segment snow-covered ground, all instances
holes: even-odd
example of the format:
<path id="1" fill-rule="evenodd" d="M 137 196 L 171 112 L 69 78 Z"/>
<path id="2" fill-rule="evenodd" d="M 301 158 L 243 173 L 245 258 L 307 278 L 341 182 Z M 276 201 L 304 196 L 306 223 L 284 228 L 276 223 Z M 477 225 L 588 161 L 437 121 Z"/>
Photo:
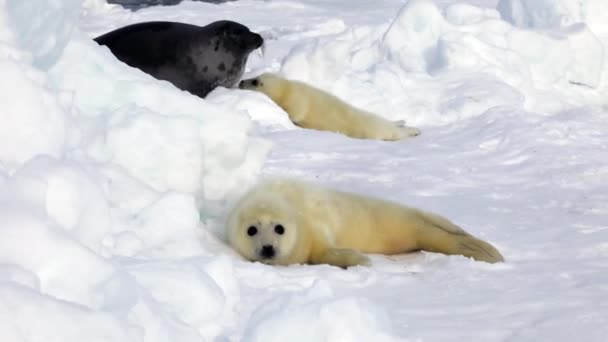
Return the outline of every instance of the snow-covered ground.
<path id="1" fill-rule="evenodd" d="M 244 0 L 217 5 L 186 1 L 175 7 L 151 7 L 133 13 L 100 0 L 0 0 L 0 232 L 0 342 L 168 341 L 608 341 L 608 21 L 606 0 L 343 0 Z M 244 261 L 224 244 L 223 220 L 234 199 L 260 177 L 287 176 L 401 202 L 442 214 L 474 234 L 495 244 L 508 262 L 491 265 L 456 256 L 422 253 L 394 257 L 372 256 L 373 267 L 343 270 L 327 266 L 272 267 Z M 296 128 L 276 105 L 261 94 L 235 89 L 217 89 L 204 101 L 118 62 L 107 49 L 93 43 L 90 38 L 126 24 L 150 20 L 173 20 L 203 25 L 220 18 L 240 21 L 266 38 L 265 54 L 251 54 L 245 77 L 269 70 L 317 85 L 356 105 L 421 128 L 422 136 L 398 142 L 356 140 L 337 134 Z"/>

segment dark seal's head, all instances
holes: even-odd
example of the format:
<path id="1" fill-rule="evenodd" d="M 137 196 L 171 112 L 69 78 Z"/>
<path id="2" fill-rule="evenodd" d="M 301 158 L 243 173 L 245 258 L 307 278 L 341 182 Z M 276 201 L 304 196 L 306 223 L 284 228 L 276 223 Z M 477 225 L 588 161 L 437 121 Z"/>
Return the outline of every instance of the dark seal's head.
<path id="1" fill-rule="evenodd" d="M 263 39 L 259 34 L 252 32 L 244 25 L 231 21 L 224 20 L 217 21 L 200 28 L 199 30 L 197 43 L 193 44 L 187 55 L 187 61 L 182 64 L 187 64 L 192 61 L 198 78 L 203 79 L 210 84 L 212 89 L 218 86 L 229 88 L 234 87 L 243 74 L 248 57 L 251 52 L 263 45 Z"/>
<path id="2" fill-rule="evenodd" d="M 248 27 L 236 22 L 227 20 L 220 20 L 222 21 L 217 21 L 205 26 L 206 31 L 208 30 L 212 31 L 214 36 L 219 37 L 223 48 L 228 51 L 232 51 L 236 54 L 240 55 L 243 53 L 249 53 L 263 45 L 264 41 L 262 37 L 257 33 L 250 31 Z"/>

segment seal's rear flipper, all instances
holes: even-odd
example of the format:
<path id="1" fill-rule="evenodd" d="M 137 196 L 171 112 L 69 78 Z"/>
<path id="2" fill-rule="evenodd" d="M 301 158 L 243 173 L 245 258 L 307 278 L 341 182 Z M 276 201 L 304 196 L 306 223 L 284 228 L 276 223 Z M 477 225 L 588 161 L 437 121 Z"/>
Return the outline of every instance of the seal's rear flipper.
<path id="1" fill-rule="evenodd" d="M 422 216 L 424 224 L 420 227 L 420 231 L 418 235 L 418 247 L 423 250 L 451 255 L 461 255 L 472 258 L 479 261 L 484 261 L 490 263 L 503 262 L 504 258 L 497 249 L 490 244 L 471 235 L 448 220 L 438 215 L 433 214 L 423 211 Z"/>

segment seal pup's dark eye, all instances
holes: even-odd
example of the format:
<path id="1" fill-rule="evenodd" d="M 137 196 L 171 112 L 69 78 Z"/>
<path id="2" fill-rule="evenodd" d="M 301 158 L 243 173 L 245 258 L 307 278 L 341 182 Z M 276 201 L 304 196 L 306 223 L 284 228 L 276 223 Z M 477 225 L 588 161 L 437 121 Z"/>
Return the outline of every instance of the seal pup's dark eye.
<path id="1" fill-rule="evenodd" d="M 254 86 L 258 86 L 258 81 L 259 80 L 255 79 L 253 80 L 252 80 L 251 84 Z"/>
<path id="2" fill-rule="evenodd" d="M 253 236 L 256 235 L 258 230 L 257 229 L 255 226 L 250 226 L 247 231 L 247 233 L 249 236 Z"/>
<path id="3" fill-rule="evenodd" d="M 280 225 L 276 225 L 274 229 L 275 233 L 280 234 L 278 235 L 282 235 L 283 234 L 285 230 L 283 226 L 279 224 Z"/>

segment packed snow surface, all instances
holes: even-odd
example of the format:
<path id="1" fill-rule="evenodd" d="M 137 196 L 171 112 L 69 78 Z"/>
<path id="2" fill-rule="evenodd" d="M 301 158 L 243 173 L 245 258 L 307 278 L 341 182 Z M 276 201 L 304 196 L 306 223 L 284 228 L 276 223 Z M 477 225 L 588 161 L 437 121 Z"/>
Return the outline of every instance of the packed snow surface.
<path id="1" fill-rule="evenodd" d="M 270 1 L 242 0 L 218 5 L 186 1 L 176 6 L 147 8 L 134 12 L 97 0 L 0 0 L 0 100 L 3 120 L 0 131 L 0 336 L 1 342 L 164 341 L 604 341 L 608 339 L 608 25 L 606 0 L 349 0 Z M 246 262 L 224 243 L 223 221 L 233 201 L 258 179 L 277 176 L 291 177 L 399 202 L 442 214 L 472 233 L 495 244 L 507 261 L 492 265 L 460 257 L 421 252 L 402 256 L 372 255 L 373 266 L 344 270 L 325 265 L 278 267 Z M 397 142 L 358 140 L 330 132 L 301 129 L 290 122 L 284 112 L 264 95 L 244 90 L 219 88 L 202 100 L 117 61 L 107 48 L 94 44 L 92 37 L 131 23 L 153 20 L 171 20 L 203 25 L 222 18 L 242 22 L 265 37 L 265 53 L 251 54 L 245 77 L 269 71 L 321 87 L 352 104 L 421 129 L 422 136 Z"/>

